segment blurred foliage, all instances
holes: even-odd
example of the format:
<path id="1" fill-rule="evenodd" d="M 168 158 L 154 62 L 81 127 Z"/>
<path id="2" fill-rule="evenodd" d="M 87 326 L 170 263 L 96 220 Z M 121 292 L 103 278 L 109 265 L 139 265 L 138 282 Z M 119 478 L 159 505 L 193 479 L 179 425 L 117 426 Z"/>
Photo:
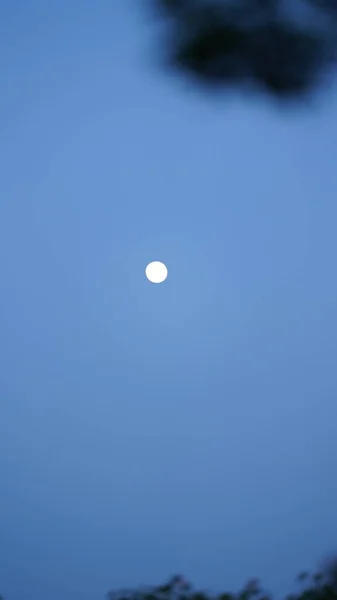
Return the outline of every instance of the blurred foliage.
<path id="1" fill-rule="evenodd" d="M 306 97 L 319 88 L 336 65 L 337 53 L 337 0 L 146 0 L 154 14 L 164 22 L 166 35 L 162 43 L 165 48 L 165 63 L 180 73 L 191 76 L 209 89 L 220 89 L 238 87 L 250 88 L 284 100 Z"/>
<path id="2" fill-rule="evenodd" d="M 235 593 L 225 592 L 218 594 L 212 594 L 208 592 L 197 590 L 184 577 L 177 575 L 168 580 L 165 584 L 158 586 L 142 588 L 127 591 L 111 592 L 107 593 L 107 600 L 272 600 L 272 595 L 264 589 L 258 579 L 254 579 L 248 580 L 241 590 Z M 299 574 L 296 579 L 296 583 L 300 588 L 297 593 L 287 596 L 286 600 L 337 600 L 337 558 L 333 558 L 324 562 L 320 571 L 312 574 L 306 571 Z"/>

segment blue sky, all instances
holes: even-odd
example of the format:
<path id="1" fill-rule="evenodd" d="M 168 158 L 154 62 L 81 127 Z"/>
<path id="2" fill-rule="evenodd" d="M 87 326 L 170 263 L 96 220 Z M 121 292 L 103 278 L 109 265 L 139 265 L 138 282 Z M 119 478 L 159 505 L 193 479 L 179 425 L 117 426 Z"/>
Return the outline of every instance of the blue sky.
<path id="1" fill-rule="evenodd" d="M 251 576 L 259 576 L 277 596 L 288 592 L 298 571 L 312 566 L 336 545 L 337 384 L 336 182 L 336 91 L 334 87 L 313 110 L 282 113 L 260 99 L 230 98 L 211 100 L 180 79 L 156 69 L 157 27 L 134 2 L 72 2 L 2 2 L 0 10 L 0 154 L 1 166 L 0 191 L 0 476 L 0 590 L 8 600 L 89 600 L 103 597 L 109 588 L 158 583 L 178 571 L 203 588 L 236 590 Z M 163 285 L 150 285 L 143 273 L 150 260 L 163 260 L 170 275 Z"/>

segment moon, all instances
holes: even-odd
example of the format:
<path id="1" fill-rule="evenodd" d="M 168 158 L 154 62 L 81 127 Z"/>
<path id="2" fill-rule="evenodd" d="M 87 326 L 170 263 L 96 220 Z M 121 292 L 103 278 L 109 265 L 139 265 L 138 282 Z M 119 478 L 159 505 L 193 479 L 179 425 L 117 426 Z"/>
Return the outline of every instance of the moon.
<path id="1" fill-rule="evenodd" d="M 150 282 L 155 283 L 162 283 L 166 279 L 168 274 L 168 270 L 165 264 L 159 261 L 153 261 L 146 266 L 145 273 L 147 278 Z"/>

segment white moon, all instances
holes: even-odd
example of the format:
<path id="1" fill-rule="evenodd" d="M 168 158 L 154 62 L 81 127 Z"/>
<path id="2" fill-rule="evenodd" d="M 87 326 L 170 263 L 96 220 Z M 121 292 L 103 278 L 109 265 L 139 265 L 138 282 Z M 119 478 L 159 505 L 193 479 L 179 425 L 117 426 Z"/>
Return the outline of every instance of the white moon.
<path id="1" fill-rule="evenodd" d="M 146 266 L 145 272 L 147 279 L 153 283 L 162 283 L 166 279 L 168 274 L 168 270 L 164 263 L 157 261 L 153 261 Z"/>

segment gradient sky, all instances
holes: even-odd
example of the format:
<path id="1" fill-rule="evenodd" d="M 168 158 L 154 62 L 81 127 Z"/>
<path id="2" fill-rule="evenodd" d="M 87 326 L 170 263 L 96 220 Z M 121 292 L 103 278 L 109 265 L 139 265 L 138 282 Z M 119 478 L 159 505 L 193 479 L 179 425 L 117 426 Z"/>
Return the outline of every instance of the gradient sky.
<path id="1" fill-rule="evenodd" d="M 337 91 L 333 88 L 313 110 L 283 114 L 264 101 L 235 98 L 211 100 L 180 79 L 157 69 L 155 56 L 159 31 L 135 0 L 69 1 L 3 1 L 0 8 L 0 290 L 0 592 L 9 600 L 90 600 L 102 598 L 109 588 L 159 583 L 174 572 L 181 572 L 199 588 L 237 590 L 250 576 L 259 576 L 277 596 L 288 592 L 298 571 L 311 567 L 337 544 L 337 370 L 336 193 Z M 163 285 L 150 285 L 143 273 L 150 260 L 163 260 L 170 274 Z"/>

